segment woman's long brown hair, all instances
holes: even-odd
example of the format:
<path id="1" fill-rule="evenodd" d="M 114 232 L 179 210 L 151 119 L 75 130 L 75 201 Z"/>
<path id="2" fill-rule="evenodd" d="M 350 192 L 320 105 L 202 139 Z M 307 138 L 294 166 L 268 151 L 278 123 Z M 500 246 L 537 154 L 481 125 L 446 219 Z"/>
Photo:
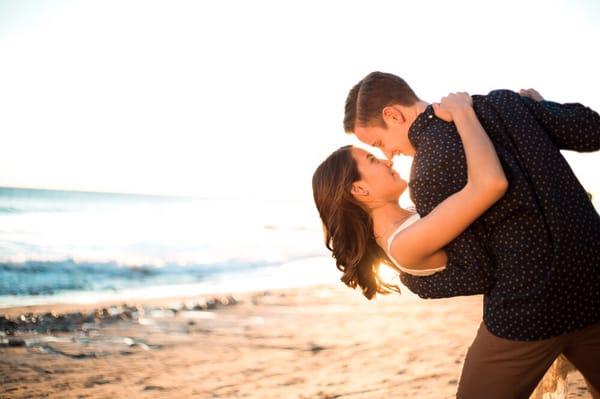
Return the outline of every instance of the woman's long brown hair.
<path id="1" fill-rule="evenodd" d="M 364 296 L 370 300 L 378 293 L 387 294 L 400 291 L 399 287 L 382 281 L 378 273 L 380 264 L 384 263 L 391 266 L 391 262 L 384 250 L 377 244 L 373 231 L 372 218 L 351 193 L 352 183 L 361 179 L 355 160 L 352 156 L 352 146 L 348 145 L 340 148 L 334 152 L 323 162 L 319 166 L 314 173 L 312 182 L 314 200 L 324 227 L 325 245 L 331 251 L 337 267 L 343 274 L 341 281 L 351 288 L 361 287 Z"/>

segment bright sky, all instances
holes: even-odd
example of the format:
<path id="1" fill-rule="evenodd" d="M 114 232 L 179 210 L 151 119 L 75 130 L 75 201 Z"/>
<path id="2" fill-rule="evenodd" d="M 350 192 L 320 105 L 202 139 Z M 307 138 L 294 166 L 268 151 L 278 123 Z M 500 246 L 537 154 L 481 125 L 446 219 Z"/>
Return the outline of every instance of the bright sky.
<path id="1" fill-rule="evenodd" d="M 307 198 L 311 196 L 310 179 L 317 164 L 334 149 L 352 140 L 342 132 L 343 106 L 348 89 L 368 72 L 380 70 L 404 76 L 422 99 L 432 102 L 451 91 L 462 90 L 481 95 L 493 89 L 535 87 L 548 99 L 561 102 L 580 102 L 600 111 L 599 57 L 600 29 L 600 3 L 596 1 L 367 1 L 361 2 L 283 1 L 6 1 L 0 0 L 0 129 L 3 139 L 0 161 L 0 185 L 108 191 L 219 196 Z M 568 157 L 585 186 L 599 196 L 600 154 L 574 155 Z"/>

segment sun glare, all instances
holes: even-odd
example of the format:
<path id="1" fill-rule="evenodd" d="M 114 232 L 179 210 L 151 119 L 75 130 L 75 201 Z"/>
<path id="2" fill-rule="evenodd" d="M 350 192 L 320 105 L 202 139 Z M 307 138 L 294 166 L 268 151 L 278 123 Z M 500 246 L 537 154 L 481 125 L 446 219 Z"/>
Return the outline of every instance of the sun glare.
<path id="1" fill-rule="evenodd" d="M 399 275 L 397 271 L 387 265 L 383 263 L 379 265 L 378 272 L 380 279 L 389 284 L 395 284 L 399 282 L 394 280 L 398 279 Z"/>

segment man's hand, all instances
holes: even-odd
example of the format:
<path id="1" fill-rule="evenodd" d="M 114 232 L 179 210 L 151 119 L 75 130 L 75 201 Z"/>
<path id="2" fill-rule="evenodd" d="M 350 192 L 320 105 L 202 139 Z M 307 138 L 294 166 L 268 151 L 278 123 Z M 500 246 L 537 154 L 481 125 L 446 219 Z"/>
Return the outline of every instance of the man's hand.
<path id="1" fill-rule="evenodd" d="M 528 97 L 536 101 L 543 101 L 544 99 L 539 92 L 538 93 L 535 89 L 529 88 L 531 89 L 522 89 L 518 92 L 521 96 Z"/>

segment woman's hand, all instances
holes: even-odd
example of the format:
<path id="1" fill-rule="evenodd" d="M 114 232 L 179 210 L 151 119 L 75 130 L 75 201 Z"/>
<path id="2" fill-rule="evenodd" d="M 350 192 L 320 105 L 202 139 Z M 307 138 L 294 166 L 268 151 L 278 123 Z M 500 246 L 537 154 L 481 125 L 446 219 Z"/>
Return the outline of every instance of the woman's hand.
<path id="1" fill-rule="evenodd" d="M 536 101 L 543 101 L 544 99 L 539 92 L 538 93 L 535 89 L 529 88 L 531 89 L 522 89 L 518 92 L 521 96 L 528 97 Z"/>
<path id="2" fill-rule="evenodd" d="M 459 113 L 466 111 L 464 110 L 472 109 L 472 98 L 467 92 L 458 92 L 456 93 L 451 93 L 441 99 L 440 103 L 433 103 L 432 106 L 437 117 L 448 122 L 453 121 L 455 116 Z"/>

